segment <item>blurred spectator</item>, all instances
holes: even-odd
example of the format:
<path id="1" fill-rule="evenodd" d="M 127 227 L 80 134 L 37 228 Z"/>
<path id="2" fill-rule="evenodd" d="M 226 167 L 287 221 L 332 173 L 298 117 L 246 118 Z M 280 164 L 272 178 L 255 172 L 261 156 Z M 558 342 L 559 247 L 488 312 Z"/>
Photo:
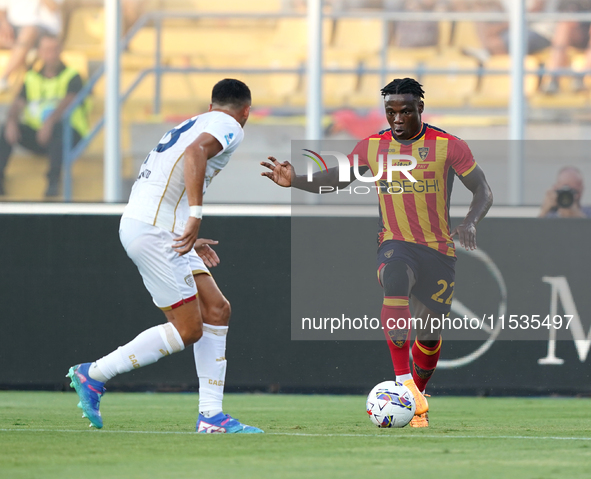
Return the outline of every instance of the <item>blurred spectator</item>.
<path id="1" fill-rule="evenodd" d="M 408 22 L 391 22 L 390 27 L 390 37 L 394 46 L 400 48 L 414 48 L 421 47 L 438 46 L 439 42 L 439 26 L 438 22 L 428 21 L 416 21 Z M 430 0 L 410 0 L 406 1 L 394 0 L 384 0 L 384 8 L 388 11 L 425 12 L 442 11 L 446 9 L 448 2 L 444 1 Z"/>
<path id="2" fill-rule="evenodd" d="M 567 166 L 559 170 L 555 184 L 547 191 L 541 209 L 539 216 L 547 218 L 559 217 L 566 218 L 591 218 L 591 207 L 581 207 L 581 200 L 584 190 L 583 176 L 581 172 L 578 168 L 571 166 Z"/>
<path id="3" fill-rule="evenodd" d="M 42 34 L 60 35 L 62 26 L 62 17 L 60 9 L 63 0 L 0 0 L 0 48 L 11 49 L 11 54 L 5 69 L 0 76 L 0 92 L 8 88 L 8 79 L 11 74 L 20 68 L 24 68 L 27 54 L 37 43 Z"/>
<path id="4" fill-rule="evenodd" d="M 591 22 L 570 22 L 558 22 L 555 33 L 552 39 L 552 46 L 551 55 L 547 67 L 549 71 L 570 67 L 570 61 L 567 48 L 572 47 L 582 50 L 586 50 L 586 59 L 584 69 L 591 69 L 591 45 L 590 41 L 591 29 Z M 591 0 L 562 0 L 560 3 L 560 10 L 568 12 L 587 12 L 591 11 Z M 548 94 L 556 94 L 559 90 L 559 75 L 549 74 L 542 87 L 543 91 Z M 574 78 L 573 89 L 576 91 L 581 91 L 585 89 L 584 80 L 584 76 L 582 75 Z"/>
<path id="5" fill-rule="evenodd" d="M 64 65 L 60 58 L 61 46 L 57 37 L 43 36 L 40 41 L 38 52 L 42 65 L 39 70 L 30 69 L 26 74 L 22 88 L 9 108 L 7 121 L 0 135 L 0 194 L 4 194 L 4 171 L 14 147 L 17 143 L 37 154 L 48 156 L 50 161 L 46 197 L 57 196 L 59 193 L 63 144 L 63 130 L 61 118 L 63 112 L 82 88 L 82 80 L 79 74 L 73 69 Z M 72 136 L 75 145 L 88 131 L 88 121 L 85 106 L 79 106 L 71 117 Z"/>
<path id="6" fill-rule="evenodd" d="M 510 35 L 508 22 L 477 22 L 477 31 L 484 49 L 479 49 L 470 47 L 464 48 L 464 53 L 476 57 L 483 63 L 492 55 L 505 55 L 509 53 Z M 527 30 L 527 54 L 534 54 L 550 47 L 554 26 L 550 23 L 530 23 Z M 495 1 L 485 1 L 475 4 L 473 10 L 484 11 L 509 12 L 512 0 L 497 0 Z M 526 7 L 529 12 L 548 12 L 555 11 L 557 1 L 549 0 L 526 0 Z"/>

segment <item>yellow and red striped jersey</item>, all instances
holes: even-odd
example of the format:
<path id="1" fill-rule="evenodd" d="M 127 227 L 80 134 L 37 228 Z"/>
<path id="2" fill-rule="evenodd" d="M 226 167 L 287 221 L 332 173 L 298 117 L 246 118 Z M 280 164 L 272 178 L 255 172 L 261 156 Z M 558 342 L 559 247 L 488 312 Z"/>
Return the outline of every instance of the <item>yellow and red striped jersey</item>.
<path id="1" fill-rule="evenodd" d="M 375 178 L 379 174 L 380 162 L 383 166 L 383 173 L 376 181 L 380 207 L 380 216 L 378 238 L 379 244 L 388 240 L 398 240 L 425 245 L 449 256 L 455 256 L 454 243 L 450 236 L 449 219 L 449 206 L 454 176 L 466 176 L 476 167 L 476 163 L 468 146 L 464 141 L 437 128 L 423 123 L 421 130 L 415 137 L 406 141 L 399 141 L 393 137 L 391 130 L 384 130 L 359 142 L 349 157 L 352 167 L 354 163 L 354 155 L 358 155 L 358 166 L 368 166 Z M 398 165 L 411 164 L 408 160 L 388 160 L 388 155 L 410 155 L 416 159 L 418 165 L 409 172 L 418 181 L 412 182 L 400 171 L 391 171 L 391 181 L 388 181 L 386 161 L 395 161 Z"/>

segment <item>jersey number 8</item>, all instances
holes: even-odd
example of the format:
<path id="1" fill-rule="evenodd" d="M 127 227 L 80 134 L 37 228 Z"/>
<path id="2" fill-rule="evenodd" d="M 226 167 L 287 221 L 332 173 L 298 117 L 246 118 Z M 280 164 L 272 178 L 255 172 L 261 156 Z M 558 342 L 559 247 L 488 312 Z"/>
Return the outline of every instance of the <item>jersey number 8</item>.
<path id="1" fill-rule="evenodd" d="M 193 126 L 197 119 L 188 119 L 177 127 L 167 132 L 162 138 L 159 144 L 155 147 L 155 151 L 160 153 L 165 151 L 171 147 L 177 142 L 180 137 L 180 135 L 188 130 Z M 163 141 L 170 136 L 169 140 L 165 142 Z"/>

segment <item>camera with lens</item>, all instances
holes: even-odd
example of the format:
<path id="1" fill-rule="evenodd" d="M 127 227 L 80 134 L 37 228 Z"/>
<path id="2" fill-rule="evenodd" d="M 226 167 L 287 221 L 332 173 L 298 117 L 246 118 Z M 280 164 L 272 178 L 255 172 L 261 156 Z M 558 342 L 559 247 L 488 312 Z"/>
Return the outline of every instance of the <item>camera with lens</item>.
<path id="1" fill-rule="evenodd" d="M 559 208 L 570 208 L 573 204 L 575 195 L 577 191 L 567 186 L 565 186 L 555 191 L 557 194 L 557 204 Z"/>

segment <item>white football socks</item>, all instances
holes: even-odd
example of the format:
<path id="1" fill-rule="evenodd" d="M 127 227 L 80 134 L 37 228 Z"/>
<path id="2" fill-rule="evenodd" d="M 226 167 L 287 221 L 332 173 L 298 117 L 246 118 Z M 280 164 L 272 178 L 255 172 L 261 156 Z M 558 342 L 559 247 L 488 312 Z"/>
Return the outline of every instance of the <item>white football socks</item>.
<path id="1" fill-rule="evenodd" d="M 226 338 L 228 330 L 228 326 L 215 326 L 207 324 L 203 324 L 203 337 L 193 346 L 197 372 L 199 379 L 199 412 L 206 417 L 210 417 L 214 416 L 222 411 L 222 404 L 227 361 L 225 360 Z"/>
<path id="2" fill-rule="evenodd" d="M 93 363 L 89 370 L 89 375 L 93 379 L 104 382 L 119 374 L 154 363 L 163 357 L 183 350 L 185 346 L 179 333 L 172 323 L 165 323 L 146 330 L 141 333 L 133 340 Z"/>
<path id="3" fill-rule="evenodd" d="M 397 375 L 396 378 L 396 382 L 403 383 L 408 380 L 413 378 L 412 374 L 408 373 L 408 374 L 401 375 Z"/>

